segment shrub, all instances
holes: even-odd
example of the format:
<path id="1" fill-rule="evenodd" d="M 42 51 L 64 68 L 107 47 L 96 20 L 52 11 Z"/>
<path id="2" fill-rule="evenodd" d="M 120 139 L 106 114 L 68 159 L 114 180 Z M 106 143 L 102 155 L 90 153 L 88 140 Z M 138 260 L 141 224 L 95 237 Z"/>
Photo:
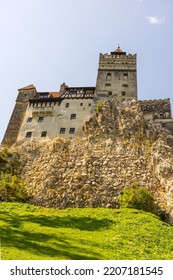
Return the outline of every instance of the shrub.
<path id="1" fill-rule="evenodd" d="M 5 145 L 4 147 L 0 147 L 0 172 L 7 173 L 11 174 L 16 175 L 20 174 L 21 170 L 20 162 L 19 157 L 19 155 L 15 152 L 11 152 Z"/>
<path id="2" fill-rule="evenodd" d="M 103 103 L 101 102 L 97 104 L 96 105 L 96 112 L 100 112 L 103 106 Z"/>
<path id="3" fill-rule="evenodd" d="M 118 202 L 121 208 L 133 208 L 146 211 L 146 212 L 150 212 L 155 214 L 160 215 L 161 213 L 156 205 L 153 197 L 144 187 L 140 186 L 138 186 L 135 182 L 131 187 L 124 190 L 123 194 L 118 197 Z"/>
<path id="4" fill-rule="evenodd" d="M 22 202 L 26 201 L 27 197 L 27 194 L 26 187 L 19 178 L 15 175 L 10 174 L 1 172 L 0 177 L 0 201 L 5 201 L 12 202 L 17 201 Z"/>

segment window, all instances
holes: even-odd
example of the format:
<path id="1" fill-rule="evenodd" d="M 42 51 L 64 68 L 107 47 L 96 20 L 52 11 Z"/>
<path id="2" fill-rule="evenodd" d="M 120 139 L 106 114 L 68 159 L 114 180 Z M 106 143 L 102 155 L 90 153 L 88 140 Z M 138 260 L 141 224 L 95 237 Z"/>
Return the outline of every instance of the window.
<path id="1" fill-rule="evenodd" d="M 66 103 L 65 106 L 67 108 L 69 108 L 69 103 Z"/>
<path id="2" fill-rule="evenodd" d="M 88 106 L 91 106 L 91 103 L 89 103 Z"/>
<path id="3" fill-rule="evenodd" d="M 26 133 L 26 138 L 31 138 L 32 134 L 32 132 L 30 131 Z"/>
<path id="4" fill-rule="evenodd" d="M 128 84 L 124 84 L 121 86 L 125 87 L 128 87 Z"/>
<path id="5" fill-rule="evenodd" d="M 58 133 L 62 134 L 65 134 L 66 128 L 60 128 L 60 132 Z"/>
<path id="6" fill-rule="evenodd" d="M 109 91 L 108 94 L 110 97 L 112 95 L 112 91 Z"/>
<path id="7" fill-rule="evenodd" d="M 162 113 L 160 113 L 160 117 L 161 119 L 164 118 L 164 114 Z"/>
<path id="8" fill-rule="evenodd" d="M 44 118 L 45 117 L 39 117 L 38 120 L 38 122 L 43 122 Z"/>
<path id="9" fill-rule="evenodd" d="M 28 117 L 27 122 L 28 123 L 32 122 L 33 117 L 32 119 L 32 117 Z"/>
<path id="10" fill-rule="evenodd" d="M 42 131 L 41 133 L 41 137 L 46 137 L 47 135 L 47 131 Z"/>
<path id="11" fill-rule="evenodd" d="M 83 106 L 83 103 L 80 103 L 80 106 Z"/>
<path id="12" fill-rule="evenodd" d="M 71 114 L 70 119 L 73 120 L 71 119 L 76 119 L 76 114 Z"/>
<path id="13" fill-rule="evenodd" d="M 126 81 L 127 83 L 128 77 L 128 73 L 124 73 L 124 81 Z"/>
<path id="14" fill-rule="evenodd" d="M 164 123 L 162 123 L 162 127 L 166 127 L 166 124 Z"/>
<path id="15" fill-rule="evenodd" d="M 112 85 L 110 84 L 105 84 L 106 87 L 110 87 Z"/>
<path id="16" fill-rule="evenodd" d="M 122 96 L 125 96 L 126 94 L 127 93 L 123 91 L 122 94 Z"/>
<path id="17" fill-rule="evenodd" d="M 107 73 L 106 79 L 107 81 L 111 81 L 111 73 Z"/>
<path id="18" fill-rule="evenodd" d="M 69 133 L 70 134 L 74 134 L 75 132 L 75 128 L 70 128 Z"/>

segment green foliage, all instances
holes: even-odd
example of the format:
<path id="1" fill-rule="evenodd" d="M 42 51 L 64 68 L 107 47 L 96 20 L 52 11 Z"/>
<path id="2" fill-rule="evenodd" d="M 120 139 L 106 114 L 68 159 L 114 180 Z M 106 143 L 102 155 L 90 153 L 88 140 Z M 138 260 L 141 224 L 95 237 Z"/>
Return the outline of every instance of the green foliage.
<path id="1" fill-rule="evenodd" d="M 9 154 L 8 152 L 8 148 L 6 147 L 4 147 L 0 149 L 0 169 L 1 171 L 6 163 L 7 163 Z"/>
<path id="2" fill-rule="evenodd" d="M 100 112 L 103 106 L 103 102 L 99 102 L 101 103 L 97 103 L 96 106 L 96 112 Z"/>
<path id="3" fill-rule="evenodd" d="M 10 174 L 1 172 L 0 177 L 0 201 L 10 201 L 8 202 L 20 201 L 18 202 L 26 201 L 27 197 L 26 187 L 24 185 L 20 179 L 15 175 Z"/>
<path id="4" fill-rule="evenodd" d="M 1 148 L 0 149 L 0 172 L 13 174 L 14 175 L 19 175 L 21 170 L 20 169 L 19 155 L 17 153 L 13 152 L 12 152 L 8 149 L 9 148 L 5 146 Z"/>
<path id="5" fill-rule="evenodd" d="M 155 260 L 160 259 L 169 260 L 173 260 L 173 227 L 163 222 L 156 216 L 150 213 L 139 210 L 123 208 L 121 209 L 89 208 L 77 209 L 63 209 L 63 210 L 39 207 L 26 204 L 1 202 L 0 207 L 1 248 L 1 253 L 2 259 L 19 260 L 31 259 L 40 260 L 53 259 L 58 260 L 62 259 L 75 260 L 79 259 L 82 260 L 120 260 L 124 259 L 141 260 Z"/>
<path id="6" fill-rule="evenodd" d="M 118 197 L 118 201 L 120 205 L 120 207 L 125 208 L 132 208 L 139 209 L 159 215 L 161 212 L 156 205 L 153 197 L 144 187 L 138 186 L 138 184 L 137 183 L 133 183 L 132 187 L 128 188 L 124 190 L 123 194 Z"/>

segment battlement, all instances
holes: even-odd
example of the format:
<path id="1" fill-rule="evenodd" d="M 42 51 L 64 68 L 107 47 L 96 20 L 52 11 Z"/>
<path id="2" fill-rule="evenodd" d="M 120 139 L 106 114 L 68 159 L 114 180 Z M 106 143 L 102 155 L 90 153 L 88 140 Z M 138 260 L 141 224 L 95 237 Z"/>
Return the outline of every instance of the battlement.
<path id="1" fill-rule="evenodd" d="M 136 59 L 137 55 L 135 54 L 133 55 L 129 53 L 130 54 L 126 55 L 126 52 L 122 51 L 118 45 L 118 48 L 114 51 L 109 54 L 107 53 L 104 54 L 100 53 L 99 62 L 99 70 L 109 69 L 114 70 L 136 70 Z"/>
<path id="2" fill-rule="evenodd" d="M 149 100 L 139 101 L 140 106 L 142 111 L 146 114 L 147 113 L 152 113 L 153 117 L 153 119 L 167 119 L 172 118 L 171 113 L 171 107 L 170 100 L 168 97 L 167 99 Z"/>

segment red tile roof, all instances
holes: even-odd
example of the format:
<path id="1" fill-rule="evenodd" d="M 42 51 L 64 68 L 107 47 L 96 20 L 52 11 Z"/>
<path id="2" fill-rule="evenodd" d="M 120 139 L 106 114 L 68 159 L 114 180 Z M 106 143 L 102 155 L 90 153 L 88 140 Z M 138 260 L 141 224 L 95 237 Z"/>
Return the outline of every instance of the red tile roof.
<path id="1" fill-rule="evenodd" d="M 36 89 L 34 85 L 32 84 L 31 84 L 27 86 L 19 89 L 20 90 L 25 90 Z"/>
<path id="2" fill-rule="evenodd" d="M 63 94 L 60 92 L 49 92 L 50 96 L 50 97 L 57 98 L 55 97 L 59 97 Z"/>

